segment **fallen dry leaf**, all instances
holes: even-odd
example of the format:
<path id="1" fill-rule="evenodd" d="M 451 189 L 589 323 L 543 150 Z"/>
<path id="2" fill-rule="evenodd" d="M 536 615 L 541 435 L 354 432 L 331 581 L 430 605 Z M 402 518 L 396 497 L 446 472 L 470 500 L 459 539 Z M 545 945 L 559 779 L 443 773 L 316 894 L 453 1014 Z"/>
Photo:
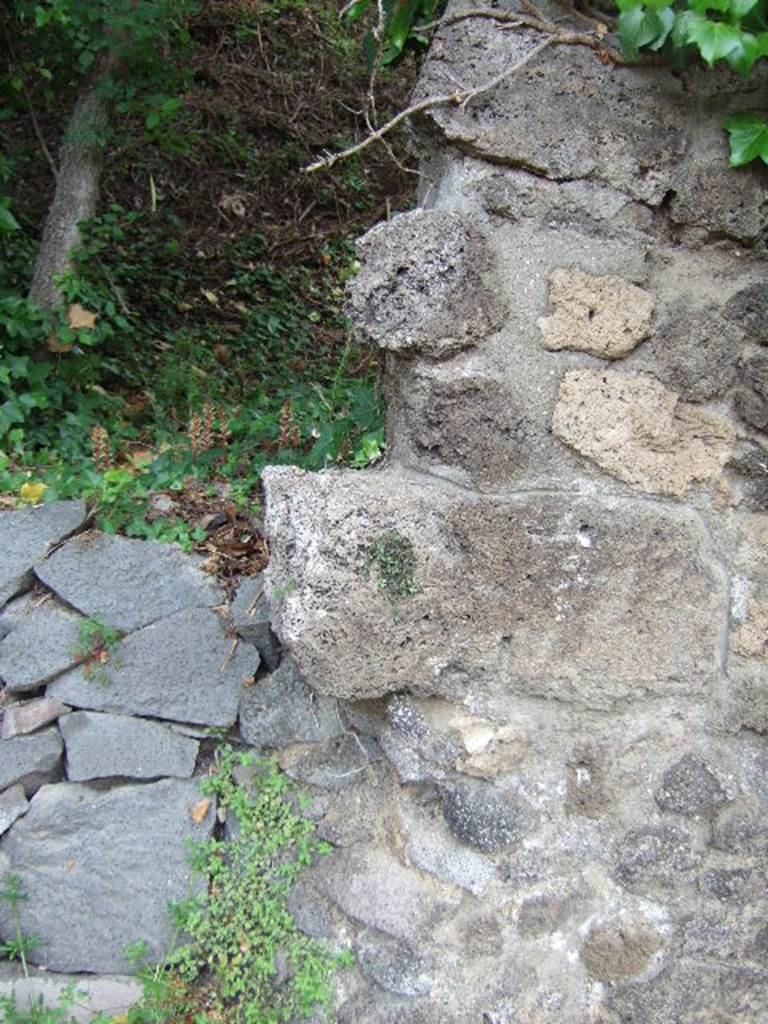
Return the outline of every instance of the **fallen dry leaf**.
<path id="1" fill-rule="evenodd" d="M 91 329 L 95 326 L 97 315 L 91 311 L 87 310 L 80 303 L 74 303 L 68 307 L 67 314 L 67 319 L 70 327 L 74 330 L 87 329 Z"/>
<path id="2" fill-rule="evenodd" d="M 54 331 L 52 331 L 46 340 L 46 348 L 51 352 L 55 354 L 61 354 L 71 352 L 74 346 L 74 342 L 65 342 L 60 340 Z"/>
<path id="3" fill-rule="evenodd" d="M 202 289 L 201 288 L 201 292 L 208 302 L 213 305 L 218 306 L 220 302 L 219 297 L 216 292 L 210 290 Z"/>
<path id="4" fill-rule="evenodd" d="M 191 810 L 191 818 L 196 824 L 200 824 L 204 820 L 208 813 L 211 806 L 211 798 L 204 798 L 196 803 Z"/>
<path id="5" fill-rule="evenodd" d="M 47 485 L 40 482 L 26 482 L 21 486 L 19 494 L 22 501 L 32 504 L 36 504 L 41 502 L 47 489 Z"/>

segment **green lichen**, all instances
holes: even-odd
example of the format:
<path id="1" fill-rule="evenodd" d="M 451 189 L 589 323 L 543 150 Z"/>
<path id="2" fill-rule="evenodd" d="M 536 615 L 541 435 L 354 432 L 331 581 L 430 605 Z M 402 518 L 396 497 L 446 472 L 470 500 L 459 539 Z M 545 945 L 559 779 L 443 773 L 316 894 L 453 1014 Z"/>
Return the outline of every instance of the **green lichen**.
<path id="1" fill-rule="evenodd" d="M 418 589 L 415 578 L 416 556 L 412 542 L 396 530 L 383 532 L 370 546 L 364 568 L 365 579 L 369 578 L 372 568 L 376 570 L 379 588 L 384 591 L 393 602 L 412 596 Z"/>

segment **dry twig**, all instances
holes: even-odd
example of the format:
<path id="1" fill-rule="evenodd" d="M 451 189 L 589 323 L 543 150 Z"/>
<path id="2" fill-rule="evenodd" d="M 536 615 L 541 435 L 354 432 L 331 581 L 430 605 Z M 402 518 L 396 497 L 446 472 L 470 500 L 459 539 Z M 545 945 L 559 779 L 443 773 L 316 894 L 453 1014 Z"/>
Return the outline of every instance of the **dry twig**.
<path id="1" fill-rule="evenodd" d="M 408 118 L 430 109 L 454 105 L 464 111 L 470 102 L 490 92 L 518 73 L 545 49 L 555 46 L 583 46 L 595 50 L 602 60 L 619 65 L 626 64 L 622 54 L 613 48 L 605 45 L 602 32 L 578 32 L 562 30 L 557 23 L 547 18 L 531 3 L 527 3 L 525 12 L 502 11 L 491 9 L 473 9 L 445 17 L 433 23 L 417 27 L 422 31 L 446 27 L 468 20 L 485 19 L 514 28 L 522 28 L 545 34 L 545 39 L 514 64 L 479 86 L 465 90 L 458 86 L 454 92 L 426 97 L 401 111 L 382 126 L 373 129 L 368 117 L 369 133 L 362 141 L 337 153 L 326 155 L 304 167 L 305 174 L 333 167 L 337 163 L 353 156 L 379 141 L 384 142 L 387 135 Z M 369 90 L 373 89 L 376 77 L 372 74 Z M 371 103 L 370 90 L 367 103 Z"/>

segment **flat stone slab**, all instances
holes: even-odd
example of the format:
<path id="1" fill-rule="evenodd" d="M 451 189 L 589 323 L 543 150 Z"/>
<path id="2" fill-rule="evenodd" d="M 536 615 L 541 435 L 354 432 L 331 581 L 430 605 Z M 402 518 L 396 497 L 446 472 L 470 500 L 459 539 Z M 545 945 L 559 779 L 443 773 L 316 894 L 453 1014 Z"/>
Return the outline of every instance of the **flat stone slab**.
<path id="1" fill-rule="evenodd" d="M 84 711 L 78 711 L 67 716 L 60 722 L 60 729 L 65 742 L 67 762 L 67 778 L 79 782 L 97 778 L 122 777 L 145 779 L 164 777 L 190 778 L 194 771 L 199 747 L 197 740 L 183 736 L 158 723 L 123 715 L 115 715 Z"/>
<path id="2" fill-rule="evenodd" d="M 10 739 L 17 736 L 30 734 L 55 721 L 70 710 L 55 698 L 43 697 L 35 700 L 16 703 L 7 703 L 2 717 L 2 725 L 0 729 L 0 739 Z"/>
<path id="3" fill-rule="evenodd" d="M 36 575 L 63 599 L 89 617 L 96 617 L 110 627 L 128 632 L 184 609 L 216 606 L 222 603 L 223 596 L 213 580 L 200 569 L 197 560 L 173 546 L 89 531 L 76 537 L 53 553 L 51 557 L 35 566 Z"/>
<path id="4" fill-rule="evenodd" d="M 204 725 L 229 727 L 236 721 L 243 685 L 256 673 L 260 657 L 252 646 L 228 636 L 220 616 L 210 609 L 195 608 L 168 616 L 125 637 L 110 653 L 108 662 L 94 675 L 81 665 L 64 674 L 48 687 L 48 694 L 73 707 L 127 714 L 135 714 Z"/>
<path id="5" fill-rule="evenodd" d="M 14 994 L 18 1011 L 25 1011 L 42 1001 L 43 1007 L 54 1009 L 59 1005 L 61 998 L 68 986 L 73 986 L 77 993 L 76 1003 L 68 1013 L 67 1024 L 73 1021 L 77 1024 L 90 1024 L 99 1014 L 106 1015 L 107 1019 L 121 1018 L 143 996 L 143 984 L 138 978 L 122 975 L 82 975 L 50 974 L 32 969 L 27 979 L 19 966 L 9 963 L 0 965 L 0 996 L 5 997 Z"/>
<path id="6" fill-rule="evenodd" d="M 32 735 L 0 740 L 0 790 L 21 783 L 28 795 L 46 782 L 55 781 L 61 774 L 60 770 L 63 745 L 58 730 L 53 727 Z"/>
<path id="7" fill-rule="evenodd" d="M 275 748 L 298 742 L 323 743 L 345 732 L 336 700 L 317 694 L 300 679 L 293 665 L 286 660 L 277 670 L 254 686 L 243 690 L 240 708 L 240 729 L 243 740 L 254 746 Z"/>
<path id="8" fill-rule="evenodd" d="M 163 780 L 155 783 L 123 786 L 103 792 L 73 782 L 43 787 L 34 797 L 28 811 L 0 841 L 0 869 L 19 875 L 28 899 L 20 905 L 22 933 L 41 937 L 41 945 L 29 954 L 30 961 L 56 971 L 127 972 L 126 946 L 143 939 L 147 944 L 151 961 L 159 961 L 169 948 L 174 929 L 167 907 L 168 901 L 188 897 L 192 880 L 186 843 L 209 839 L 213 829 L 215 809 L 212 805 L 202 823 L 195 824 L 190 813 L 200 798 L 198 785 L 192 780 Z M 0 936 L 6 940 L 13 936 L 13 925 L 6 905 L 0 911 Z"/>
<path id="9" fill-rule="evenodd" d="M 234 599 L 230 607 L 230 612 L 237 634 L 257 648 L 263 663 L 271 672 L 279 666 L 281 652 L 278 641 L 271 629 L 269 604 L 264 594 L 264 579 L 260 577 L 246 577 L 241 581 Z"/>
<path id="10" fill-rule="evenodd" d="M 22 692 L 38 688 L 76 663 L 78 659 L 75 653 L 79 642 L 82 617 L 61 606 L 58 602 L 50 600 L 40 604 L 20 619 L 19 623 L 0 643 L 0 677 L 9 692 Z"/>
<path id="11" fill-rule="evenodd" d="M 20 783 L 8 789 L 0 795 L 0 835 L 6 832 L 17 819 L 28 810 L 29 803 L 26 798 L 24 788 Z"/>
<path id="12" fill-rule="evenodd" d="M 0 550 L 2 554 L 0 565 L 0 607 L 31 584 L 33 566 L 44 557 L 53 545 L 70 535 L 82 525 L 86 517 L 85 504 L 81 501 L 61 501 L 38 507 L 0 513 Z"/>
<path id="13" fill-rule="evenodd" d="M 304 678 L 322 693 L 356 700 L 410 688 L 423 696 L 431 694 L 460 698 L 487 688 L 602 706 L 629 698 L 701 691 L 718 673 L 725 611 L 725 579 L 704 529 L 694 513 L 629 499 L 523 495 L 505 500 L 473 497 L 463 491 L 390 470 L 360 474 L 340 472 L 312 475 L 290 468 L 270 468 L 263 474 L 267 496 L 267 530 L 272 558 L 267 571 L 270 588 L 283 596 L 272 604 L 274 625 Z M 413 550 L 412 594 L 389 597 L 376 567 L 376 542 L 394 535 Z"/>

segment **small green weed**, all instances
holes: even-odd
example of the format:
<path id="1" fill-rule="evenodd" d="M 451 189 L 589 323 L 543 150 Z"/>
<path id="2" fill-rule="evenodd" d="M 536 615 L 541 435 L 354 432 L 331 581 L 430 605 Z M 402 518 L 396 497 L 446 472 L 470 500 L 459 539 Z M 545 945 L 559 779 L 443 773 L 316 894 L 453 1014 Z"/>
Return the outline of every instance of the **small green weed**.
<path id="1" fill-rule="evenodd" d="M 162 968 L 144 969 L 145 1000 L 129 1014 L 128 1024 L 171 1024 L 204 1004 L 208 1015 L 188 1019 L 215 1020 L 229 1024 L 276 1024 L 308 1018 L 321 1009 L 331 1013 L 335 976 L 339 968 L 352 963 L 349 955 L 335 955 L 301 933 L 287 908 L 288 896 L 301 871 L 332 848 L 314 837 L 314 824 L 296 814 L 291 802 L 292 784 L 271 761 L 257 761 L 223 746 L 218 753 L 218 772 L 203 784 L 203 792 L 217 799 L 220 813 L 226 815 L 230 839 L 213 839 L 198 846 L 191 857 L 194 869 L 208 881 L 207 891 L 173 906 L 178 934 L 188 937 L 186 944 L 173 951 Z"/>
<path id="2" fill-rule="evenodd" d="M 418 589 L 415 578 L 416 556 L 412 542 L 397 530 L 383 532 L 374 542 L 369 549 L 363 573 L 367 579 L 373 567 L 377 570 L 379 588 L 386 592 L 392 602 L 414 595 Z"/>
<path id="3" fill-rule="evenodd" d="M 111 655 L 121 639 L 122 635 L 119 631 L 107 625 L 94 616 L 80 623 L 78 640 L 72 655 L 79 660 L 85 662 L 84 673 L 85 677 L 98 683 L 103 686 L 108 686 L 110 682 L 108 674 L 105 667 L 109 661 Z"/>

